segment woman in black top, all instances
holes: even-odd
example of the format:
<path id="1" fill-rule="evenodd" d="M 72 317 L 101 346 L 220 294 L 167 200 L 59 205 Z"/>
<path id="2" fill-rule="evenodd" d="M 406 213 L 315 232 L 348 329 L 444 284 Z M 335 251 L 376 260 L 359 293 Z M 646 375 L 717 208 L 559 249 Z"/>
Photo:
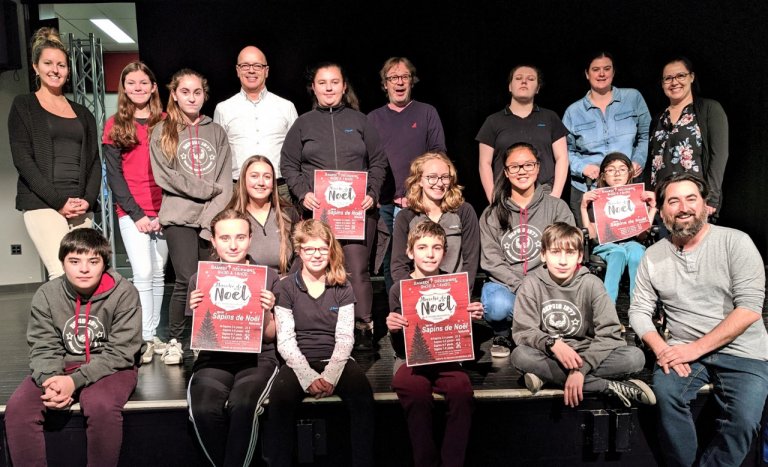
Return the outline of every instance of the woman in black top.
<path id="1" fill-rule="evenodd" d="M 91 227 L 101 183 L 101 167 L 99 163 L 97 126 L 94 117 L 86 108 L 67 99 L 64 94 L 64 87 L 69 75 L 67 50 L 54 28 L 40 28 L 33 37 L 31 46 L 32 62 L 39 88 L 35 93 L 17 96 L 14 100 L 8 119 L 9 137 L 13 162 L 19 174 L 15 209 L 22 211 L 27 230 L 48 272 L 49 279 L 63 275 L 63 269 L 58 257 L 59 245 L 65 234 L 74 228 Z"/>

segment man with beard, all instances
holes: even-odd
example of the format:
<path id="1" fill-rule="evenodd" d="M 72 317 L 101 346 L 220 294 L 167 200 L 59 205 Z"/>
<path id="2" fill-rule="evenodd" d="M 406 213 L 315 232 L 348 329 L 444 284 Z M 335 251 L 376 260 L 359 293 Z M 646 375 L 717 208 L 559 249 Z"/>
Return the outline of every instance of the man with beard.
<path id="1" fill-rule="evenodd" d="M 659 409 L 661 442 L 666 462 L 671 466 L 710 465 L 741 465 L 758 431 L 768 389 L 768 335 L 761 319 L 765 290 L 765 270 L 760 254 L 749 236 L 739 231 L 707 223 L 707 185 L 693 174 L 684 173 L 670 177 L 656 187 L 656 196 L 663 221 L 671 235 L 648 248 L 639 268 L 629 311 L 630 324 L 657 357 L 652 384 Z M 712 393 L 720 410 L 713 439 L 700 449 L 690 405 L 702 386 L 710 383 L 714 386 Z M 651 319 L 658 299 L 662 303 L 669 337 L 665 340 L 657 331 Z"/>

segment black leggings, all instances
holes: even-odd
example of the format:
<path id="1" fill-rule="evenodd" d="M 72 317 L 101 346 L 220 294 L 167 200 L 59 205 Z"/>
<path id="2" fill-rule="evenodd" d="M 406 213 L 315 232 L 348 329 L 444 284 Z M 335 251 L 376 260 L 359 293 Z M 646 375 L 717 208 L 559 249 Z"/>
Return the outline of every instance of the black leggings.
<path id="1" fill-rule="evenodd" d="M 366 232 L 364 240 L 340 240 L 344 252 L 345 260 L 345 268 L 356 299 L 355 308 L 355 320 L 369 324 L 372 319 L 372 309 L 373 293 L 370 274 L 371 255 L 375 250 L 378 218 L 370 215 L 366 217 Z"/>
<path id="2" fill-rule="evenodd" d="M 201 229 L 191 227 L 171 225 L 164 227 L 164 231 L 175 276 L 174 288 L 171 297 L 169 308 L 169 339 L 175 339 L 181 343 L 188 320 L 185 314 L 189 281 L 191 277 L 197 270 L 198 262 L 209 260 L 211 255 L 211 243 L 199 237 Z"/>

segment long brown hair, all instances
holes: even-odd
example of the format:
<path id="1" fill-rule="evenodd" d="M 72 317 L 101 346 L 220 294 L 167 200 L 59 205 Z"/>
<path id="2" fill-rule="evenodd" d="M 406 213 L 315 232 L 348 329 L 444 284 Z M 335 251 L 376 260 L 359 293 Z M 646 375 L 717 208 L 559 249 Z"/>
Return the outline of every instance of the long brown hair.
<path id="1" fill-rule="evenodd" d="M 315 77 L 319 70 L 326 68 L 337 68 L 339 71 L 343 81 L 346 86 L 346 90 L 342 97 L 342 103 L 346 106 L 359 111 L 360 108 L 359 101 L 348 78 L 346 71 L 342 66 L 335 62 L 329 61 L 319 63 L 308 71 L 306 74 L 307 82 L 307 90 L 312 101 L 312 108 L 314 109 L 319 106 L 316 95 L 314 94 L 313 85 Z"/>
<path id="2" fill-rule="evenodd" d="M 347 274 L 344 267 L 344 254 L 341 246 L 335 237 L 329 226 L 320 220 L 312 219 L 308 219 L 300 222 L 296 225 L 293 235 L 293 244 L 297 255 L 301 249 L 301 244 L 312 239 L 319 239 L 323 241 L 327 244 L 329 249 L 328 258 L 328 265 L 326 271 L 326 284 L 330 286 L 343 285 L 347 279 Z"/>
<path id="3" fill-rule="evenodd" d="M 193 76 L 199 78 L 201 82 L 205 96 L 203 100 L 207 100 L 209 91 L 207 79 L 197 72 L 187 68 L 178 71 L 172 76 L 171 81 L 167 86 L 170 93 L 167 106 L 167 116 L 162 130 L 161 141 L 161 148 L 164 155 L 168 161 L 172 161 L 176 156 L 179 139 L 179 131 L 183 130 L 188 125 L 184 119 L 183 113 L 174 99 L 173 95 L 177 89 L 182 78 L 186 76 Z"/>
<path id="4" fill-rule="evenodd" d="M 418 213 L 425 213 L 423 201 L 423 189 L 420 183 L 423 173 L 423 167 L 428 161 L 436 159 L 445 163 L 448 167 L 451 180 L 450 187 L 446 192 L 440 204 L 440 208 L 442 212 L 454 212 L 463 204 L 464 200 L 462 193 L 463 187 L 457 184 L 457 175 L 455 166 L 452 162 L 445 154 L 438 152 L 427 152 L 418 157 L 411 162 L 410 169 L 410 174 L 406 180 L 406 197 L 408 201 L 408 207 Z"/>
<path id="5" fill-rule="evenodd" d="M 153 72 L 143 62 L 135 61 L 125 66 L 121 73 L 118 89 L 118 109 L 114 116 L 114 124 L 110 130 L 109 137 L 118 148 L 129 149 L 139 144 L 134 123 L 134 114 L 136 110 L 136 106 L 127 95 L 125 91 L 125 81 L 128 74 L 139 71 L 147 75 L 152 84 L 156 87 L 152 93 L 148 103 L 150 114 L 147 122 L 149 134 L 151 134 L 152 128 L 162 119 L 163 113 L 162 103 L 156 86 L 157 81 Z"/>
<path id="6" fill-rule="evenodd" d="M 267 157 L 260 155 L 254 155 L 245 160 L 241 168 L 240 177 L 234 190 L 233 197 L 226 208 L 236 210 L 247 215 L 250 199 L 248 195 L 247 186 L 246 173 L 250 166 L 255 163 L 260 162 L 267 164 L 270 168 L 273 176 L 272 191 L 270 198 L 271 207 L 274 209 L 280 237 L 279 268 L 280 275 L 285 274 L 288 270 L 292 256 L 291 231 L 293 220 L 289 214 L 292 204 L 287 200 L 281 198 L 278 192 L 277 183 L 274 167 L 272 163 Z"/>

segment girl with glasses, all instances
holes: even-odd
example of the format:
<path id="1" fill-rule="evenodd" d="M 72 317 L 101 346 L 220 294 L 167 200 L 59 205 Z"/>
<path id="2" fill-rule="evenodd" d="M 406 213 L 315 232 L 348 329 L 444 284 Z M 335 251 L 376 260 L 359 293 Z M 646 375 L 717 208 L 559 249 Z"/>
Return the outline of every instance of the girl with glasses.
<path id="1" fill-rule="evenodd" d="M 395 219 L 392 241 L 393 243 L 391 267 L 393 282 L 410 278 L 410 274 L 413 269 L 412 262 L 408 257 L 406 251 L 409 232 L 422 221 L 429 219 L 443 227 L 446 234 L 446 248 L 440 267 L 441 273 L 467 272 L 471 291 L 473 286 L 478 265 L 480 252 L 478 219 L 473 207 L 464 200 L 462 193 L 463 187 L 456 183 L 456 170 L 454 164 L 444 153 L 428 152 L 414 159 L 410 166 L 410 174 L 406 181 L 406 197 L 409 206 L 400 211 Z"/>

